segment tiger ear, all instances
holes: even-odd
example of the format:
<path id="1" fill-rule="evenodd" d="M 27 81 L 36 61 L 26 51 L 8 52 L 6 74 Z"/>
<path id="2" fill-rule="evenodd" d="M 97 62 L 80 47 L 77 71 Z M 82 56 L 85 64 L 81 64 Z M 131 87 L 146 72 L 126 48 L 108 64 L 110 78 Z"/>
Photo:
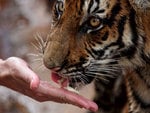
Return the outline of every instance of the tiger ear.
<path id="1" fill-rule="evenodd" d="M 129 0 L 130 3 L 135 10 L 136 11 L 150 11 L 150 0 Z"/>

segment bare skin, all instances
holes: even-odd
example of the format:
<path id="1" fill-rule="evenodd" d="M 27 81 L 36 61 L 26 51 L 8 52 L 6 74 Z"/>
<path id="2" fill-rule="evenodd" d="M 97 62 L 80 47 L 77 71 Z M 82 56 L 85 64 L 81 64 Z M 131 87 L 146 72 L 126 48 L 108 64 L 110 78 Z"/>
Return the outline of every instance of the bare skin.
<path id="1" fill-rule="evenodd" d="M 49 101 L 53 101 L 61 103 L 66 103 L 75 105 L 79 107 L 87 109 L 92 111 L 96 111 L 98 109 L 97 105 L 93 102 L 83 97 L 79 96 L 79 95 L 68 91 L 62 88 L 56 88 L 52 86 L 47 82 L 40 80 L 38 76 L 30 69 L 25 61 L 19 58 L 13 57 L 11 57 L 5 60 L 0 59 L 0 85 L 2 85 L 21 93 L 34 99 L 40 102 Z"/>

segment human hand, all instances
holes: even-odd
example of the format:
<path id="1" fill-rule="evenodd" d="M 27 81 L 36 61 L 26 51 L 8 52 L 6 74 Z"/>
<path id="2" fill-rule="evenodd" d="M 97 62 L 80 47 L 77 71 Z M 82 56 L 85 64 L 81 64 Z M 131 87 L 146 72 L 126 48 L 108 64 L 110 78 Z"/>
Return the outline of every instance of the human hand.
<path id="1" fill-rule="evenodd" d="M 76 106 L 88 109 L 92 111 L 96 111 L 98 109 L 97 105 L 93 102 L 79 95 L 72 92 L 70 92 L 62 88 L 57 88 L 52 86 L 47 82 L 40 80 L 38 76 L 29 68 L 26 62 L 19 58 L 13 57 L 11 57 L 4 61 L 0 60 L 0 84 L 7 87 L 19 92 L 32 98 L 40 102 L 49 101 L 53 101 L 61 103 L 66 103 L 76 105 Z"/>

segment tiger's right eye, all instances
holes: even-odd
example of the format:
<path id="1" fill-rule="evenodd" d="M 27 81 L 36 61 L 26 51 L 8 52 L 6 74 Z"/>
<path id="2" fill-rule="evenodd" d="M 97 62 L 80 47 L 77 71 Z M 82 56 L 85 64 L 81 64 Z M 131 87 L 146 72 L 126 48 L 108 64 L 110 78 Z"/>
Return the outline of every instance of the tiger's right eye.
<path id="1" fill-rule="evenodd" d="M 92 19 L 91 17 L 89 22 L 92 27 L 96 27 L 100 26 L 101 22 L 101 20 L 100 19 L 96 17 L 92 17 Z"/>

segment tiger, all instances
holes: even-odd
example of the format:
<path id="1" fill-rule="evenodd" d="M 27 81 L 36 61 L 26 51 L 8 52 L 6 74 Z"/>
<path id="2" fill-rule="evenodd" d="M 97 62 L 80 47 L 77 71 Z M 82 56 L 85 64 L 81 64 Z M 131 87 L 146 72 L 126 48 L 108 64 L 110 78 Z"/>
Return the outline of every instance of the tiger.
<path id="1" fill-rule="evenodd" d="M 92 99 L 98 104 L 99 110 L 95 113 L 150 113 L 150 1 L 148 0 L 56 0 L 53 9 L 53 13 L 50 32 L 49 32 L 43 52 L 43 62 L 45 66 L 60 77 L 64 79 L 68 80 L 70 86 L 74 88 L 78 88 L 87 84 L 94 82 L 95 87 L 95 97 Z"/>

